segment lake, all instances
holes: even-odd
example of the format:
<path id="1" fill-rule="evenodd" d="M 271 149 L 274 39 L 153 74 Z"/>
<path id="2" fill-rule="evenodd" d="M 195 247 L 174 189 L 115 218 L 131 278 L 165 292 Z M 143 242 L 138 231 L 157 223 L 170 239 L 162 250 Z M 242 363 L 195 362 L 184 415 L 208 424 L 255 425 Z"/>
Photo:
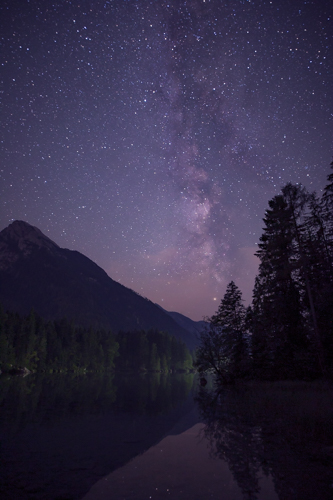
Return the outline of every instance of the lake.
<path id="1" fill-rule="evenodd" d="M 0 499 L 5 500 L 78 500 L 210 499 L 239 500 L 333 500 L 333 386 L 324 382 L 254 382 L 225 387 L 218 393 L 211 382 L 203 389 L 194 374 L 139 374 L 135 375 L 105 374 L 78 375 L 70 374 L 32 374 L 24 377 L 0 376 Z"/>

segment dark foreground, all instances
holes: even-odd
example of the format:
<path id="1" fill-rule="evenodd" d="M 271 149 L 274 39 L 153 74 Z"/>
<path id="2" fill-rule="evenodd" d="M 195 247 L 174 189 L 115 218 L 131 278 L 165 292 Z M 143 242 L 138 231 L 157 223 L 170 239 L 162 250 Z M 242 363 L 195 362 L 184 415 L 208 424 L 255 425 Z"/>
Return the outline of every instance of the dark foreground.
<path id="1" fill-rule="evenodd" d="M 217 393 L 210 384 L 201 389 L 195 375 L 172 375 L 150 374 L 139 376 L 88 375 L 79 377 L 57 374 L 52 376 L 0 377 L 0 497 L 4 500 L 66 500 L 108 500 L 130 500 L 175 498 L 184 499 L 222 498 L 226 500 L 333 500 L 333 387 L 323 382 L 307 383 L 296 382 L 270 383 L 253 383 L 225 388 Z"/>

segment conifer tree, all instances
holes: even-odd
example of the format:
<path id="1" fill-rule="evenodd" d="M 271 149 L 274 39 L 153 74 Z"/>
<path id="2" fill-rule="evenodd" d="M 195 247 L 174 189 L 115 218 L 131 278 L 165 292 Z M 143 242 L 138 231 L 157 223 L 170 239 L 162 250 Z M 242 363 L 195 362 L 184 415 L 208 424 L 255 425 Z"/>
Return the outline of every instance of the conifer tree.
<path id="1" fill-rule="evenodd" d="M 293 369 L 295 352 L 305 346 L 306 342 L 301 306 L 299 267 L 299 250 L 295 244 L 295 216 L 299 217 L 300 213 L 293 212 L 284 195 L 277 195 L 269 203 L 269 208 L 266 212 L 264 220 L 265 224 L 264 232 L 260 239 L 259 248 L 256 254 L 260 258 L 259 272 L 255 284 L 253 296 L 253 312 L 254 316 L 253 335 L 253 353 L 255 370 L 257 374 L 270 372 L 280 376 L 289 376 Z M 300 203 L 296 206 L 299 211 L 303 210 Z"/>
<path id="2" fill-rule="evenodd" d="M 232 330 L 237 331 L 242 329 L 244 325 L 245 313 L 245 309 L 242 303 L 242 294 L 241 292 L 232 280 L 227 286 L 225 294 L 219 306 L 218 310 L 215 315 L 212 316 L 211 321 L 214 325 L 219 325 Z"/>
<path id="3" fill-rule="evenodd" d="M 212 370 L 219 378 L 223 379 L 243 376 L 246 372 L 248 368 L 249 354 L 249 347 L 245 325 L 246 311 L 242 303 L 242 296 L 241 292 L 232 280 L 228 285 L 224 296 L 215 315 L 210 318 L 210 327 L 200 335 L 200 344 L 196 354 L 196 365 L 201 372 Z"/>
<path id="4" fill-rule="evenodd" d="M 332 171 L 327 177 L 328 183 L 325 187 L 322 198 L 322 207 L 323 217 L 326 239 L 326 246 L 328 258 L 328 271 L 321 282 L 321 286 L 320 300 L 317 305 L 318 309 L 318 321 L 322 339 L 323 349 L 326 360 L 326 368 L 333 377 L 333 162 L 330 164 Z"/>
<path id="5" fill-rule="evenodd" d="M 331 260 L 333 256 L 333 195 L 333 162 L 330 164 L 332 171 L 327 177 L 328 183 L 325 187 L 322 198 L 322 205 L 324 214 L 324 218 L 329 241 Z"/>

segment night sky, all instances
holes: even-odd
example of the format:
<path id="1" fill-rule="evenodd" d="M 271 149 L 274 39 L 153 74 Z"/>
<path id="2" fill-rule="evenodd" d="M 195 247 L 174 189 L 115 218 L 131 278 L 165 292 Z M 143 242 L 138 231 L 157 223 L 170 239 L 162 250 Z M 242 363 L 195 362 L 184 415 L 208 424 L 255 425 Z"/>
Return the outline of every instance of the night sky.
<path id="1" fill-rule="evenodd" d="M 242 291 L 246 304 L 250 302 L 258 263 L 254 254 L 263 226 L 262 219 L 269 200 L 288 182 L 299 183 L 318 192 L 325 186 L 332 155 L 332 113 L 333 109 L 332 60 L 332 1 L 205 0 L 171 1 L 124 0 L 96 1 L 2 0 L 0 10 L 1 36 L 1 96 L 0 231 L 15 219 L 24 220 L 37 227 L 60 246 L 80 251 L 97 263 L 113 278 L 167 309 L 180 312 L 196 320 L 215 312 L 229 282 L 233 279 Z"/>

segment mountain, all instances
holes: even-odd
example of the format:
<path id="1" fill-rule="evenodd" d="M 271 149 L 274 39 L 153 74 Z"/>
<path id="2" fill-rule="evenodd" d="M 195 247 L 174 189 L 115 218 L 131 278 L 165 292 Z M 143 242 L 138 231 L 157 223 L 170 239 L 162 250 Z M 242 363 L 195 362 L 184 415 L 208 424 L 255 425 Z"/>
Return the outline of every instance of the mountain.
<path id="1" fill-rule="evenodd" d="M 207 327 L 208 327 L 209 323 L 203 320 L 199 321 L 195 321 L 182 314 L 177 312 L 169 311 L 164 310 L 160 305 L 159 307 L 165 312 L 180 326 L 186 330 L 191 333 L 197 338 L 202 331 Z"/>
<path id="2" fill-rule="evenodd" d="M 171 316 L 152 302 L 110 278 L 98 265 L 79 252 L 62 248 L 47 237 L 37 228 L 23 221 L 15 221 L 0 233 L 0 302 L 4 308 L 24 314 L 28 314 L 32 308 L 45 319 L 58 319 L 66 317 L 74 321 L 78 325 L 110 329 L 115 332 L 121 330 L 156 329 L 166 331 L 182 339 L 190 349 L 194 348 L 197 342 L 195 335 L 179 325 Z"/>

